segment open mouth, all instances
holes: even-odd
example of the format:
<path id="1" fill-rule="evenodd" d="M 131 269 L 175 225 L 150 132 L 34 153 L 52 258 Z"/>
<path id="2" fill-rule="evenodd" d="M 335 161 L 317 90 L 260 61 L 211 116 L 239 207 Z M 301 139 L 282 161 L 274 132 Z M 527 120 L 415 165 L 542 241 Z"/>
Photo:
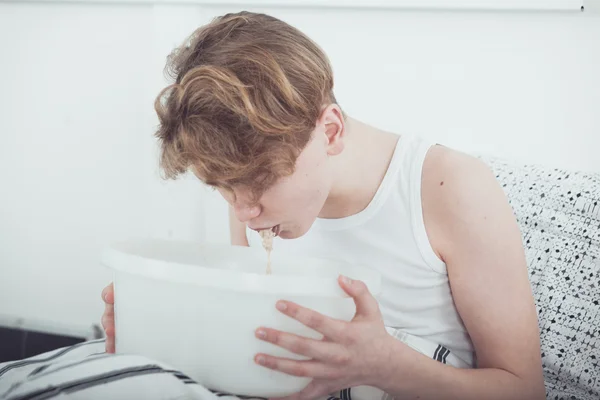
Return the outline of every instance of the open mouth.
<path id="1" fill-rule="evenodd" d="M 281 231 L 280 225 L 278 225 L 271 228 L 257 228 L 259 229 L 250 228 L 258 232 L 266 230 L 270 230 L 274 233 L 276 237 L 279 236 L 279 235 Z"/>
<path id="2" fill-rule="evenodd" d="M 273 226 L 272 230 L 277 238 L 278 235 L 279 237 L 280 231 L 280 225 L 278 225 L 274 227 Z"/>

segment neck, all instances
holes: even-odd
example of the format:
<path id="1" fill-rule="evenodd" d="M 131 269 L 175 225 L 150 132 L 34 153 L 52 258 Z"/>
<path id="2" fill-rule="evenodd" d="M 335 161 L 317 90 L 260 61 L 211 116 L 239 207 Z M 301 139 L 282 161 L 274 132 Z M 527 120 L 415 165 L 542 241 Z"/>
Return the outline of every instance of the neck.
<path id="1" fill-rule="evenodd" d="M 397 143 L 398 136 L 388 132 L 382 131 L 363 123 L 348 117 L 345 126 L 344 151 L 331 159 L 333 174 L 333 182 L 331 190 L 319 217 L 326 219 L 341 218 L 351 216 L 365 209 L 374 197 L 386 173 Z"/>

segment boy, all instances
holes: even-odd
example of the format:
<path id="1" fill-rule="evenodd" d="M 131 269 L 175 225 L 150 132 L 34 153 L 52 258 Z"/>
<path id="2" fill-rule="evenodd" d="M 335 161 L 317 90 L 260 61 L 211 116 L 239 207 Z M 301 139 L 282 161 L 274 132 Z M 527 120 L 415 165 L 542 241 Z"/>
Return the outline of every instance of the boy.
<path id="1" fill-rule="evenodd" d="M 161 166 L 169 179 L 190 170 L 203 182 L 218 189 L 230 205 L 231 244 L 249 245 L 259 238 L 255 231 L 273 229 L 281 239 L 276 244 L 278 250 L 330 257 L 367 265 L 382 272 L 384 292 L 377 303 L 362 283 L 340 280 L 340 285 L 357 303 L 357 316 L 349 323 L 341 323 L 282 300 L 276 306 L 283 312 L 323 333 L 327 340 L 315 341 L 257 326 L 256 336 L 308 357 L 310 361 L 293 361 L 257 354 L 256 363 L 275 370 L 314 378 L 311 384 L 293 399 L 317 399 L 347 388 L 357 388 L 353 397 L 380 398 L 382 392 L 399 398 L 444 399 L 540 399 L 545 397 L 537 319 L 519 229 L 505 196 L 489 169 L 474 158 L 411 136 L 390 134 L 346 116 L 333 95 L 333 75 L 327 58 L 318 46 L 296 29 L 275 18 L 266 15 L 244 12 L 226 15 L 197 30 L 186 44 L 172 53 L 168 67 L 174 82 L 159 95 L 155 105 L 160 122 L 157 134 L 162 150 Z M 102 293 L 108 307 L 102 320 L 108 336 L 107 351 L 114 351 L 113 293 L 110 286 Z"/>

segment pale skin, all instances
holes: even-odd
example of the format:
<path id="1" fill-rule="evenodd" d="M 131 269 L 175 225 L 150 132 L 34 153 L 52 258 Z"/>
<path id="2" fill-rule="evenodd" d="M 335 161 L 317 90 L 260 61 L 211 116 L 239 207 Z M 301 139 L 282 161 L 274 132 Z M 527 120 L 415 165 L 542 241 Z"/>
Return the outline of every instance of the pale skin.
<path id="1" fill-rule="evenodd" d="M 255 360 L 257 364 L 289 374 L 312 377 L 313 381 L 306 389 L 286 399 L 315 399 L 344 388 L 361 385 L 375 386 L 401 399 L 545 399 L 536 311 L 529 282 L 520 232 L 509 204 L 491 172 L 482 162 L 462 153 L 440 146 L 434 146 L 426 157 L 422 177 L 422 202 L 425 225 L 432 248 L 446 264 L 454 302 L 474 345 L 477 361 L 476 369 L 459 369 L 438 362 L 415 351 L 387 334 L 378 304 L 361 281 L 348 282 L 341 276 L 338 284 L 356 301 L 357 313 L 351 322 L 334 320 L 283 299 L 276 304 L 280 311 L 323 334 L 323 341 L 307 339 L 266 327 L 257 327 L 256 337 L 309 357 L 310 361 L 294 361 L 257 353 Z M 365 208 L 377 190 L 392 156 L 397 137 L 344 116 L 335 104 L 323 108 L 310 142 L 298 158 L 294 174 L 278 183 L 264 194 L 257 203 L 250 202 L 250 195 L 241 188 L 232 193 L 220 191 L 230 205 L 231 244 L 248 246 L 245 228 L 264 229 L 280 224 L 283 239 L 299 237 L 306 233 L 316 218 L 340 218 L 356 214 Z M 107 304 L 103 322 L 107 335 L 107 351 L 114 351 L 113 291 L 111 285 L 102 292 Z"/>

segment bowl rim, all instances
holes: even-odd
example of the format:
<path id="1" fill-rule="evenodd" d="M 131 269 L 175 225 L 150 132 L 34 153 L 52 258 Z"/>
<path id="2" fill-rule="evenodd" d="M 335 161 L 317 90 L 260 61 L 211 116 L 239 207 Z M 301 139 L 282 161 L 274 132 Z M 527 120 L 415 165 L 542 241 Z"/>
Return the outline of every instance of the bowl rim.
<path id="1" fill-rule="evenodd" d="M 264 250 L 252 247 L 205 243 L 189 241 L 165 239 L 130 239 L 111 243 L 102 253 L 101 263 L 115 272 L 115 281 L 118 285 L 118 275 L 124 273 L 148 279 L 178 284 L 191 285 L 201 287 L 209 287 L 241 293 L 331 297 L 350 297 L 337 283 L 337 275 L 325 276 L 278 275 L 277 273 L 270 275 L 204 266 L 200 263 L 189 263 L 170 261 L 142 256 L 127 250 L 133 246 L 194 246 L 194 249 L 202 248 L 208 251 L 232 251 L 251 254 L 258 257 L 258 252 L 264 254 Z M 382 291 L 381 273 L 371 268 L 338 260 L 286 254 L 282 258 L 294 258 L 294 262 L 301 261 L 327 264 L 323 268 L 343 270 L 346 276 L 363 281 L 376 298 Z"/>

